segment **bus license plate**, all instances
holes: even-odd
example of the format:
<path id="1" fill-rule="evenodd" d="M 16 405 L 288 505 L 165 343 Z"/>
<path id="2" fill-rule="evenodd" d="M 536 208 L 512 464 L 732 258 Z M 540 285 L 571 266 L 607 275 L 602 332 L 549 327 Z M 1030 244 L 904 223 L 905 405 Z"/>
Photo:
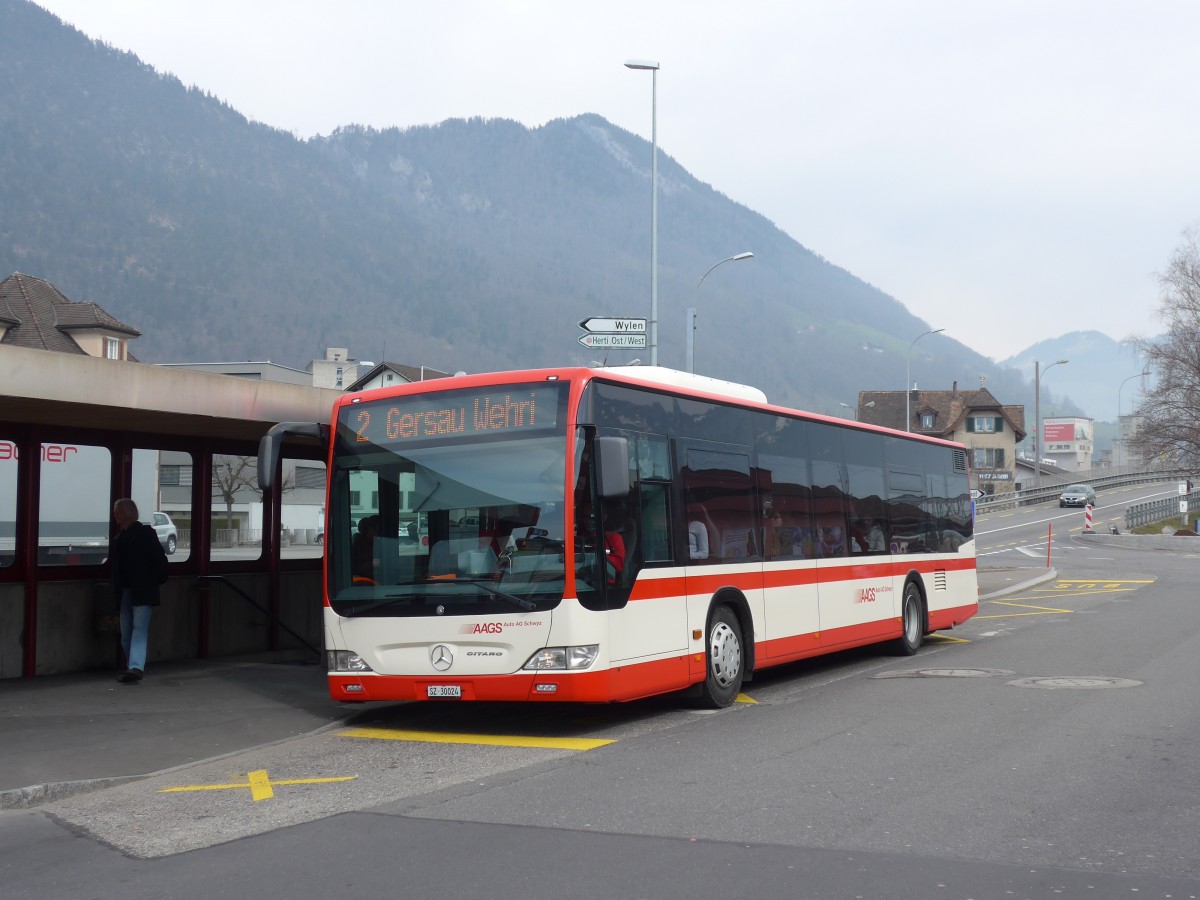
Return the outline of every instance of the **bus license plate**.
<path id="1" fill-rule="evenodd" d="M 457 685 L 427 685 L 427 698 L 461 698 L 461 686 Z"/>

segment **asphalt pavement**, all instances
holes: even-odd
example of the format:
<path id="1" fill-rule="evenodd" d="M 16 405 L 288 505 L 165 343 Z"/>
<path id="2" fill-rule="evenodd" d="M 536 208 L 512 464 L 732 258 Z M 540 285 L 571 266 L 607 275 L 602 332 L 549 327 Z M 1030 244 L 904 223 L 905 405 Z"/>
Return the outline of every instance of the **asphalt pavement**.
<path id="1" fill-rule="evenodd" d="M 150 664 L 143 682 L 128 686 L 116 682 L 117 671 L 101 670 L 0 681 L 0 810 L 30 807 L 78 792 L 94 790 L 335 727 L 365 709 L 361 705 L 337 703 L 328 697 L 324 668 L 309 654 L 290 652 L 237 658 Z M 1057 576 L 1054 568 L 979 568 L 980 600 L 1004 596 Z"/>

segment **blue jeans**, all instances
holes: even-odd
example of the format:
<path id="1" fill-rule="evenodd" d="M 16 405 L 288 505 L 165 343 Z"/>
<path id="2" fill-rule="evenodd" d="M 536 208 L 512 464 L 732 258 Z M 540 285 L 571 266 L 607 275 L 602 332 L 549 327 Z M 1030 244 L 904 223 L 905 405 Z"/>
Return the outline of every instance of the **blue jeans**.
<path id="1" fill-rule="evenodd" d="M 126 668 L 144 671 L 148 640 L 149 626 L 154 607 L 146 605 L 133 605 L 130 591 L 126 588 L 122 594 L 120 610 L 121 644 L 126 660 Z"/>

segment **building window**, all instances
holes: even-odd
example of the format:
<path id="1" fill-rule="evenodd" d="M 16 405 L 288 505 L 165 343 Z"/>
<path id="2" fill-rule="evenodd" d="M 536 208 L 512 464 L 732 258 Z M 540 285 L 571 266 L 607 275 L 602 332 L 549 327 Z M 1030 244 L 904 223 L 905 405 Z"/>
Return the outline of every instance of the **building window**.
<path id="1" fill-rule="evenodd" d="M 1005 448 L 973 448 L 972 465 L 974 469 L 999 469 L 1005 467 Z"/>
<path id="2" fill-rule="evenodd" d="M 932 412 L 926 412 L 921 414 L 920 421 L 920 428 L 927 430 L 934 428 L 936 414 Z"/>
<path id="3" fill-rule="evenodd" d="M 121 353 L 121 344 L 120 340 L 112 338 L 105 338 L 104 341 L 105 356 L 107 359 L 118 360 L 122 358 Z"/>
<path id="4" fill-rule="evenodd" d="M 973 416 L 967 418 L 967 431 L 971 433 L 998 433 L 1003 431 L 1003 419 L 1000 417 L 986 416 Z"/>

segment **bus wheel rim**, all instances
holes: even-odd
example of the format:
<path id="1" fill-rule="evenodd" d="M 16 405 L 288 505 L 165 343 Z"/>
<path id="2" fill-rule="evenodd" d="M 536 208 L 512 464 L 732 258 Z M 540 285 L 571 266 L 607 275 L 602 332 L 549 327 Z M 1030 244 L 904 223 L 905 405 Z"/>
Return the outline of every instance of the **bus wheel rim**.
<path id="1" fill-rule="evenodd" d="M 915 642 L 920 636 L 919 606 L 915 595 L 910 594 L 906 599 L 905 608 L 904 625 L 907 636 L 910 642 Z"/>
<path id="2" fill-rule="evenodd" d="M 711 667 L 714 678 L 719 685 L 726 687 L 733 683 L 740 668 L 741 652 L 735 633 L 725 622 L 718 622 L 712 630 L 711 643 Z"/>

